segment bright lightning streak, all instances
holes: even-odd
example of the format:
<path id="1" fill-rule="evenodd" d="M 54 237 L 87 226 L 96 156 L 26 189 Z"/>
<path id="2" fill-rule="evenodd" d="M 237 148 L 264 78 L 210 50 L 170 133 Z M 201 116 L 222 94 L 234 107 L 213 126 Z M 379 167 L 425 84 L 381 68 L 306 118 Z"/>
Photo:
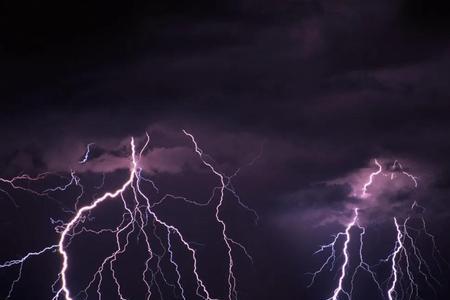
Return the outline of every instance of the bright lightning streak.
<path id="1" fill-rule="evenodd" d="M 121 188 L 112 193 L 110 192 L 105 193 L 103 196 L 97 199 L 91 204 L 83 207 L 79 209 L 74 217 L 65 226 L 58 243 L 58 251 L 61 256 L 63 260 L 62 267 L 60 271 L 61 281 L 61 288 L 58 290 L 54 299 L 58 299 L 59 295 L 63 292 L 65 300 L 73 300 L 71 293 L 68 287 L 67 279 L 68 259 L 68 255 L 65 249 L 64 244 L 68 235 L 70 230 L 77 224 L 84 213 L 90 211 L 98 206 L 102 202 L 109 198 L 115 198 L 119 195 L 123 193 L 132 183 L 135 176 L 137 165 L 135 154 L 135 147 L 134 140 L 132 137 L 131 141 L 132 157 L 132 165 L 130 169 L 130 175 L 128 179 Z"/>
<path id="2" fill-rule="evenodd" d="M 432 251 L 437 267 L 440 268 L 439 260 L 444 261 L 440 255 L 435 241 L 435 237 L 427 231 L 425 220 L 423 216 L 425 208 L 414 202 L 411 207 L 411 211 L 417 208 L 421 210 L 420 218 L 421 224 L 421 228 L 414 228 L 409 225 L 411 217 L 406 217 L 403 223 L 399 223 L 397 217 L 393 218 L 396 231 L 395 247 L 386 259 L 381 260 L 382 263 L 389 263 L 391 272 L 389 278 L 384 282 L 389 282 L 385 293 L 373 269 L 364 259 L 363 254 L 364 243 L 363 238 L 366 232 L 366 228 L 360 225 L 358 213 L 359 209 L 354 207 L 354 216 L 351 222 L 347 223 L 344 231 L 335 235 L 331 243 L 321 246 L 317 253 L 330 249 L 330 254 L 318 270 L 310 274 L 312 277 L 309 287 L 313 284 L 317 276 L 324 270 L 327 265 L 331 265 L 330 272 L 334 267 L 336 259 L 336 244 L 341 237 L 345 238 L 342 248 L 343 263 L 340 267 L 340 273 L 337 285 L 333 292 L 333 295 L 326 300 L 338 300 L 343 296 L 349 300 L 352 298 L 356 278 L 359 269 L 366 271 L 376 285 L 381 295 L 387 295 L 388 300 L 394 300 L 403 299 L 404 295 L 407 295 L 409 300 L 416 299 L 421 299 L 419 293 L 419 285 L 416 281 L 419 276 L 422 277 L 430 289 L 435 292 L 434 284 L 441 284 L 432 273 L 432 269 L 417 245 L 415 238 L 411 232 L 422 233 L 430 239 L 432 244 Z M 359 263 L 352 273 L 348 274 L 348 266 L 352 258 L 348 248 L 351 238 L 351 232 L 352 228 L 358 228 L 360 231 L 359 248 Z M 378 169 L 370 173 L 367 180 L 361 189 L 360 199 L 364 199 L 369 197 L 368 189 L 373 183 L 375 179 L 378 175 L 383 174 L 383 167 L 375 158 L 374 162 Z M 418 186 L 418 177 L 406 171 L 396 159 L 389 169 L 391 181 L 396 177 L 394 172 L 398 172 L 408 177 L 414 183 L 414 187 Z M 350 290 L 345 289 L 347 278 L 350 278 Z M 415 275 L 413 270 L 417 270 L 418 276 Z M 407 284 L 404 290 L 404 280 Z"/>
<path id="3" fill-rule="evenodd" d="M 85 153 L 83 159 L 79 161 L 80 164 L 84 164 L 88 161 L 90 152 L 91 151 L 91 147 L 95 145 L 94 143 L 90 143 L 88 144 L 87 144 Z"/>
<path id="4" fill-rule="evenodd" d="M 319 250 L 314 253 L 319 253 L 329 248 L 332 250 L 330 254 L 324 263 L 318 270 L 313 273 L 308 273 L 313 276 L 308 287 L 314 284 L 315 279 L 324 269 L 329 263 L 331 266 L 329 271 L 333 270 L 336 258 L 336 244 L 341 236 L 345 238 L 341 255 L 345 258 L 340 268 L 340 274 L 337 286 L 333 292 L 333 295 L 326 300 L 338 300 L 340 295 L 344 295 L 350 300 L 353 292 L 355 279 L 359 269 L 368 272 L 371 277 L 376 284 L 381 294 L 382 293 L 380 285 L 376 278 L 376 274 L 372 270 L 370 266 L 365 261 L 363 257 L 363 248 L 364 244 L 363 237 L 365 234 L 366 229 L 359 224 L 359 212 L 358 208 L 354 208 L 354 215 L 351 221 L 345 226 L 345 231 L 337 233 L 332 242 L 326 245 L 322 245 Z M 347 270 L 350 259 L 350 254 L 348 248 L 351 241 L 351 230 L 356 227 L 360 230 L 359 249 L 359 264 L 355 269 L 351 275 L 350 285 L 351 287 L 348 292 L 344 287 L 344 282 L 347 275 Z"/>
<path id="5" fill-rule="evenodd" d="M 142 188 L 143 184 L 150 183 L 155 191 L 159 191 L 153 181 L 143 176 L 143 169 L 138 165 L 141 158 L 150 141 L 150 136 L 146 134 L 147 139 L 143 147 L 137 152 L 134 137 L 130 142 L 131 149 L 129 175 L 127 179 L 120 187 L 113 191 L 106 192 L 101 196 L 94 199 L 91 203 L 78 208 L 79 201 L 85 193 L 79 178 L 73 171 L 69 182 L 63 185 L 38 191 L 24 186 L 18 183 L 23 180 L 30 181 L 44 180 L 50 173 L 46 173 L 33 177 L 26 175 L 17 176 L 11 180 L 0 178 L 0 183 L 8 184 L 12 189 L 27 191 L 39 196 L 47 196 L 51 193 L 65 191 L 72 185 L 81 187 L 81 194 L 76 198 L 75 211 L 67 223 L 60 220 L 51 220 L 59 237 L 58 243 L 36 252 L 30 252 L 19 259 L 7 261 L 0 265 L 0 269 L 20 265 L 19 275 L 12 283 L 7 298 L 11 296 L 15 285 L 21 278 L 23 265 L 30 257 L 38 256 L 50 251 L 58 254 L 61 258 L 61 264 L 58 276 L 52 287 L 54 293 L 53 300 L 75 300 L 81 295 L 87 297 L 91 288 L 95 288 L 98 298 L 103 299 L 102 291 L 103 275 L 106 269 L 110 271 L 117 296 L 122 300 L 128 299 L 120 282 L 120 275 L 115 264 L 127 250 L 132 236 L 143 237 L 147 256 L 142 274 L 142 281 L 146 289 L 145 299 L 149 300 L 155 291 L 162 297 L 162 290 L 156 276 L 162 277 L 162 283 L 173 289 L 175 298 L 177 289 L 178 295 L 184 300 L 188 297 L 183 283 L 185 275 L 176 261 L 177 250 L 174 243 L 179 244 L 190 256 L 192 263 L 192 272 L 196 285 L 195 292 L 198 297 L 207 300 L 215 300 L 201 275 L 198 266 L 198 255 L 195 249 L 183 235 L 181 230 L 159 217 L 153 209 L 167 198 L 177 199 L 196 206 L 207 206 L 219 191 L 218 203 L 215 208 L 215 219 L 221 227 L 222 238 L 227 249 L 228 271 L 228 300 L 237 299 L 236 278 L 234 273 L 233 246 L 239 247 L 251 261 L 251 257 L 244 246 L 229 237 L 226 224 L 220 215 L 225 198 L 225 193 L 229 192 L 238 202 L 243 207 L 256 215 L 256 213 L 242 202 L 231 182 L 232 178 L 238 174 L 240 168 L 231 177 L 217 171 L 213 164 L 207 161 L 203 152 L 199 147 L 193 135 L 183 130 L 184 134 L 192 141 L 195 150 L 201 161 L 220 181 L 220 185 L 214 188 L 210 199 L 206 203 L 202 203 L 190 200 L 184 197 L 167 194 L 157 201 L 151 201 Z M 69 274 L 71 267 L 69 254 L 67 250 L 73 239 L 78 235 L 83 233 L 90 234 L 113 234 L 115 238 L 116 249 L 104 259 L 85 288 L 75 294 L 70 287 Z M 84 224 L 86 220 L 93 211 L 100 208 L 105 201 L 115 201 L 119 199 L 123 206 L 122 222 L 114 228 L 106 228 L 98 230 L 89 229 Z M 162 262 L 167 253 L 170 264 L 174 267 L 176 278 L 173 284 L 163 271 Z M 84 163 L 88 161 L 90 148 L 94 143 L 89 143 L 84 158 L 78 163 Z M 159 253 L 151 244 L 152 239 L 156 240 L 163 250 Z M 151 268 L 150 263 L 156 259 L 156 271 Z M 131 201 L 125 197 L 126 190 L 132 194 Z M 146 228 L 150 223 L 153 227 L 151 234 Z M 158 235 L 161 229 L 165 231 L 165 235 Z M 1 191 L 10 195 L 7 191 L 2 189 Z M 102 179 L 103 186 L 105 174 Z"/>
<path id="6" fill-rule="evenodd" d="M 382 167 L 376 159 L 374 161 L 378 168 L 378 170 L 374 172 L 371 173 L 367 182 L 363 185 L 362 189 L 361 198 L 365 198 L 369 196 L 368 195 L 367 190 L 370 185 L 372 185 L 374 178 L 382 172 Z"/>
<path id="7" fill-rule="evenodd" d="M 396 226 L 397 235 L 396 246 L 391 259 L 392 264 L 391 265 L 393 277 L 393 280 L 391 285 L 388 291 L 388 296 L 389 300 L 392 300 L 396 298 L 396 294 L 395 288 L 397 283 L 398 277 L 398 273 L 396 261 L 397 257 L 399 254 L 404 248 L 403 244 L 402 239 L 403 236 L 401 232 L 396 218 L 394 218 L 395 228 Z"/>
<path id="8" fill-rule="evenodd" d="M 351 297 L 349 293 L 344 290 L 343 286 L 343 282 L 346 275 L 346 269 L 349 262 L 349 259 L 348 246 L 350 242 L 351 238 L 350 231 L 355 225 L 357 221 L 358 217 L 358 208 L 354 208 L 354 216 L 351 222 L 347 224 L 346 229 L 344 234 L 345 236 L 345 240 L 343 248 L 342 253 L 344 257 L 344 261 L 341 267 L 341 273 L 339 279 L 337 288 L 334 291 L 333 296 L 328 299 L 337 300 L 339 295 L 342 293 L 344 294 L 350 299 Z"/>

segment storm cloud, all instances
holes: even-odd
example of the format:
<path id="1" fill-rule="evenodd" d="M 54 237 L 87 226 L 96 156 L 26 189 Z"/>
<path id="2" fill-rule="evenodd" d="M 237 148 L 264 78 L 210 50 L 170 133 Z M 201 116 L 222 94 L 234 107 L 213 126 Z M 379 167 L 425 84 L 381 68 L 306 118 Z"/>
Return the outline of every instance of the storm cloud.
<path id="1" fill-rule="evenodd" d="M 2 12 L 0 55 L 1 126 L 0 175 L 6 177 L 26 173 L 74 171 L 99 180 L 104 172 L 116 176 L 129 167 L 129 142 L 132 135 L 142 144 L 148 131 L 151 143 L 143 155 L 142 168 L 165 188 L 176 182 L 176 190 L 206 200 L 209 194 L 200 187 L 203 179 L 209 188 L 217 183 L 207 177 L 182 129 L 192 132 L 220 170 L 230 175 L 242 166 L 234 181 L 241 198 L 261 216 L 256 227 L 250 215 L 238 237 L 247 241 L 255 259 L 253 267 L 243 271 L 242 299 L 317 299 L 321 291 L 306 288 L 304 274 L 316 266 L 309 255 L 351 216 L 351 207 L 363 205 L 364 221 L 380 228 L 397 213 L 405 213 L 414 200 L 427 207 L 426 216 L 434 216 L 432 228 L 443 245 L 442 255 L 450 257 L 446 227 L 449 223 L 450 170 L 449 103 L 450 54 L 448 12 L 440 1 L 377 1 L 373 3 L 353 1 L 197 1 L 188 5 L 181 0 L 155 2 L 137 1 L 126 5 L 117 1 L 64 5 L 49 0 L 27 13 L 21 5 L 9 3 Z M 369 203 L 360 197 L 361 183 L 374 168 L 375 157 L 387 164 L 398 160 L 419 179 L 415 189 L 407 178 L 380 178 L 371 192 L 377 203 Z M 94 143 L 92 154 L 87 164 L 80 164 L 88 143 Z M 448 286 L 437 297 L 446 298 Z M 233 212 L 227 211 L 226 218 L 233 219 Z"/>

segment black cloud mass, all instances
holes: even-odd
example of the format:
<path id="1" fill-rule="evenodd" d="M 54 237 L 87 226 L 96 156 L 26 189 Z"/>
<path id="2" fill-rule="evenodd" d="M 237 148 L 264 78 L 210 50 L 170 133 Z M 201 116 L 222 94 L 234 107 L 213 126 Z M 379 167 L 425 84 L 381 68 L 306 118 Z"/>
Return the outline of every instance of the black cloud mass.
<path id="1" fill-rule="evenodd" d="M 116 188 L 128 167 L 129 141 L 131 135 L 142 141 L 148 131 L 152 144 L 144 156 L 144 168 L 163 190 L 186 194 L 193 198 L 206 199 L 214 178 L 206 175 L 182 129 L 190 131 L 223 172 L 231 175 L 238 166 L 243 170 L 232 180 L 241 199 L 258 213 L 259 221 L 255 226 L 252 214 L 240 211 L 232 203 L 224 212 L 232 233 L 246 245 L 254 260 L 252 265 L 243 257 L 237 258 L 238 299 L 324 299 L 332 293 L 336 278 L 329 272 L 308 289 L 308 273 L 320 266 L 321 257 L 312 254 L 352 216 L 349 207 L 363 204 L 364 222 L 373 224 L 366 234 L 375 237 L 368 245 L 370 261 L 374 263 L 391 249 L 396 234 L 390 221 L 395 214 L 404 215 L 414 200 L 426 207 L 425 216 L 444 257 L 450 260 L 450 242 L 448 238 L 450 182 L 450 13 L 446 2 L 437 0 L 367 1 L 264 0 L 184 1 L 14 1 L 4 0 L 0 7 L 0 124 L 1 128 L 0 177 L 8 178 L 23 173 L 76 171 L 91 186 L 98 185 L 106 172 L 105 187 Z M 15 207 L 7 196 L 0 193 L 0 242 L 0 263 L 22 254 L 32 246 L 41 247 L 39 236 L 48 241 L 56 237 L 49 217 L 67 220 L 68 216 L 57 202 L 65 202 L 60 194 L 53 203 L 21 194 L 15 197 L 19 208 Z M 406 179 L 377 193 L 378 203 L 365 204 L 355 190 L 373 167 L 375 157 L 387 165 L 398 159 L 419 180 L 415 190 Z M 51 274 L 36 277 L 43 265 L 24 267 L 25 275 L 12 299 L 51 299 Z M 169 203 L 160 213 L 188 228 L 188 234 L 203 230 L 210 219 L 199 212 L 182 213 L 183 209 Z M 225 297 L 226 280 L 217 276 L 224 267 L 215 255 L 204 250 L 201 267 L 219 296 Z M 450 273 L 444 262 L 436 293 L 425 290 L 421 296 L 425 300 L 450 298 Z M 363 277 L 353 299 L 382 299 L 364 294 L 364 289 L 377 290 Z M 7 293 L 13 273 L 0 273 L 0 295 Z M 82 243 L 92 243 L 94 255 L 103 256 L 102 247 L 89 240 L 74 244 L 74 251 L 83 251 Z M 80 165 L 86 144 L 95 143 L 89 165 Z M 213 234 L 206 232 L 199 237 L 214 250 L 218 243 Z M 80 275 L 72 275 L 74 288 L 81 288 L 86 280 Z M 90 266 L 81 264 L 73 273 L 91 272 Z M 58 259 L 53 257 L 51 271 L 57 275 Z M 110 222 L 110 216 L 99 214 L 96 218 Z M 140 299 L 137 287 L 131 299 Z M 32 237 L 25 233 L 35 227 Z"/>

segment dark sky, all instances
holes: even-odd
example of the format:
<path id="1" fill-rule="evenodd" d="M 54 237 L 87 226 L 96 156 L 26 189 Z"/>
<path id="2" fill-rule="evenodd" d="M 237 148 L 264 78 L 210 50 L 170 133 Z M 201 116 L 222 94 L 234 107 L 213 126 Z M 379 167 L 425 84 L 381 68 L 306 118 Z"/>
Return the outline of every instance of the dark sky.
<path id="1" fill-rule="evenodd" d="M 151 137 L 151 147 L 145 161 L 146 170 L 164 191 L 184 194 L 203 200 L 215 184 L 213 175 L 206 175 L 181 129 L 186 129 L 196 136 L 202 149 L 213 157 L 219 169 L 228 174 L 261 154 L 253 165 L 245 167 L 233 181 L 242 200 L 258 212 L 261 221 L 254 226 L 252 216 L 233 204 L 224 211 L 224 218 L 230 222 L 230 234 L 245 244 L 255 260 L 252 265 L 238 254 L 237 269 L 239 299 L 325 299 L 332 293 L 337 277 L 327 272 L 309 290 L 307 273 L 319 267 L 323 257 L 311 255 L 332 234 L 342 230 L 354 204 L 364 208 L 363 221 L 368 227 L 368 260 L 374 264 L 392 248 L 395 236 L 392 216 L 405 217 L 413 200 L 425 206 L 429 230 L 435 234 L 443 256 L 450 260 L 450 242 L 448 238 L 450 182 L 450 13 L 445 1 L 434 0 L 322 1 L 282 0 L 180 1 L 5 1 L 0 6 L 0 123 L 1 127 L 0 176 L 8 178 L 21 173 L 66 172 L 75 169 L 87 186 L 96 186 L 106 172 L 106 188 L 115 189 L 123 180 L 129 137 L 143 138 L 147 130 Z M 0 263 L 51 243 L 57 238 L 49 217 L 66 220 L 71 216 L 61 210 L 73 204 L 73 195 L 57 195 L 56 203 L 21 193 L 13 194 L 20 207 L 16 208 L 6 196 L 0 194 L 0 246 Z M 202 250 L 201 270 L 219 296 L 224 297 L 223 250 L 214 227 L 209 227 L 211 210 L 169 205 L 159 213 L 182 226 L 193 240 L 210 245 L 211 250 Z M 24 277 L 11 299 L 49 299 L 52 283 L 58 271 L 58 257 L 49 256 L 24 266 Z M 374 167 L 373 158 L 378 158 L 386 167 L 397 159 L 420 180 L 417 190 L 403 177 L 395 184 L 378 181 L 375 203 L 368 204 L 353 193 Z M 89 263 L 106 254 L 109 244 L 82 239 L 73 245 L 73 253 L 82 253 L 87 247 L 93 250 L 92 258 L 82 261 L 87 254 L 75 255 L 80 265 L 71 273 L 73 289 L 80 289 L 92 272 Z M 442 282 L 435 295 L 422 283 L 424 300 L 450 298 L 448 267 L 441 272 L 435 270 Z M 353 299 L 377 299 L 367 278 L 362 278 Z M 89 142 L 96 142 L 96 151 L 88 165 L 80 167 L 77 162 Z M 15 272 L 4 273 L 0 272 L 0 296 L 6 295 Z M 141 299 L 141 287 L 130 279 L 127 285 L 131 299 Z M 99 212 L 98 219 L 110 225 L 116 208 L 109 207 L 110 215 Z M 96 191 L 87 189 L 87 204 Z M 424 239 L 425 250 L 430 242 Z"/>

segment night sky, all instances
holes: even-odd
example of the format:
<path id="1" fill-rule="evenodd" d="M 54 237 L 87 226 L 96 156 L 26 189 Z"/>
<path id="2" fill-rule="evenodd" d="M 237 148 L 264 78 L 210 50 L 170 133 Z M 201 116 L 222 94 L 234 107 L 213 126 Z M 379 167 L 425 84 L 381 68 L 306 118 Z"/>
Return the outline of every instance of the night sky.
<path id="1" fill-rule="evenodd" d="M 46 171 L 58 174 L 38 183 L 22 182 L 23 186 L 39 189 L 66 183 L 72 169 L 78 175 L 86 191 L 79 203 L 87 205 L 102 193 L 118 189 L 128 177 L 132 136 L 142 148 L 147 132 L 151 139 L 141 161 L 143 171 L 161 190 L 157 193 L 147 186 L 147 191 L 153 200 L 168 192 L 206 203 L 219 179 L 203 165 L 182 128 L 193 134 L 202 150 L 219 171 L 229 175 L 241 168 L 232 181 L 241 201 L 257 212 L 259 219 L 239 205 L 235 197 L 227 193 L 222 213 L 230 236 L 244 245 L 253 259 L 252 264 L 238 248 L 233 248 L 238 299 L 328 299 L 336 288 L 339 272 L 325 270 L 308 289 L 309 273 L 318 269 L 327 255 L 313 253 L 345 227 L 355 206 L 361 209 L 361 223 L 367 228 L 364 253 L 368 263 L 375 265 L 394 248 L 396 233 L 392 217 L 407 218 L 415 201 L 425 208 L 423 214 L 440 250 L 440 269 L 435 262 L 430 239 L 422 235 L 418 240 L 438 281 L 434 291 L 418 276 L 421 300 L 450 299 L 450 269 L 444 260 L 450 260 L 450 138 L 450 12 L 444 0 L 317 1 L 311 0 L 139 1 L 4 1 L 0 5 L 0 177 L 8 179 L 24 173 L 34 176 Z M 79 188 L 53 193 L 51 199 L 12 189 L 6 182 L 0 182 L 0 264 L 57 242 L 59 237 L 51 220 L 70 221 Z M 227 299 L 227 258 L 219 226 L 214 221 L 215 198 L 209 207 L 196 207 L 173 199 L 155 208 L 161 217 L 176 225 L 199 252 L 199 271 L 215 298 Z M 115 239 L 111 236 L 79 235 L 68 247 L 70 255 L 69 285 L 75 294 L 87 285 L 104 257 L 110 255 Z M 61 260 L 56 253 L 48 253 L 24 263 L 21 282 L 17 283 L 11 299 L 52 299 L 51 285 L 58 276 Z M 133 236 L 129 254 L 118 263 L 124 293 L 128 299 L 145 299 L 145 289 L 140 278 L 145 260 L 141 238 Z M 92 212 L 83 224 L 97 229 L 116 226 L 121 216 L 120 206 L 111 201 Z M 382 299 L 368 275 L 362 272 L 355 285 L 353 299 Z M 375 179 L 366 200 L 358 193 L 371 172 L 376 171 L 375 158 L 387 171 L 397 159 L 403 166 Z M 187 299 L 196 299 L 189 256 L 175 244 L 185 277 Z M 6 297 L 18 267 L 0 270 L 0 298 Z M 105 272 L 104 299 L 118 299 L 109 272 Z M 86 164 L 80 164 L 88 143 L 95 143 Z M 177 299 L 169 287 L 161 287 L 164 299 Z M 401 170 L 418 176 L 418 188 Z M 358 256 L 356 245 L 350 244 L 350 253 Z M 94 286 L 87 299 L 97 299 Z M 379 269 L 380 278 L 386 279 L 386 269 Z M 173 283 L 174 273 L 169 267 L 168 277 Z M 339 255 L 336 261 L 338 267 L 343 258 Z"/>

